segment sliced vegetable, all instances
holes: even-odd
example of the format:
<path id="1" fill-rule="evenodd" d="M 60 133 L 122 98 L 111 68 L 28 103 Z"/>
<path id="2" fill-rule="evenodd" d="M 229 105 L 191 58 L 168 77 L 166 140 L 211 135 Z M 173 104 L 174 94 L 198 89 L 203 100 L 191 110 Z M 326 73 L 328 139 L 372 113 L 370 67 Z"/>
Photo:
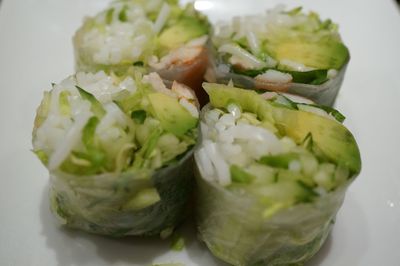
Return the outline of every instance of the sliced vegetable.
<path id="1" fill-rule="evenodd" d="M 245 183 L 250 183 L 254 177 L 250 174 L 236 165 L 231 165 L 230 170 L 231 177 L 233 182 L 242 183 L 247 184 Z"/>
<path id="2" fill-rule="evenodd" d="M 168 131 L 178 136 L 184 135 L 189 129 L 194 128 L 197 124 L 197 118 L 192 116 L 178 101 L 177 99 L 174 99 L 162 93 L 152 93 L 147 96 L 154 112 L 154 114 L 161 123 L 164 128 Z"/>

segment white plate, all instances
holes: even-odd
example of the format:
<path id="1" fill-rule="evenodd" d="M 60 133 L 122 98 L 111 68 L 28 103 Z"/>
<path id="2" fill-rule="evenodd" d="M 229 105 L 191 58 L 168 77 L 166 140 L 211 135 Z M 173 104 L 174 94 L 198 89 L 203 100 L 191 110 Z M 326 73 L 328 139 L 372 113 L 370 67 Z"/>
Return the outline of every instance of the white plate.
<path id="1" fill-rule="evenodd" d="M 58 228 L 49 211 L 47 195 L 47 172 L 30 150 L 31 131 L 36 107 L 39 103 L 44 89 L 48 89 L 51 82 L 58 82 L 73 72 L 73 54 L 71 37 L 80 24 L 84 15 L 90 15 L 105 7 L 108 0 L 3 0 L 0 6 L 0 144 L 0 167 L 1 171 L 0 188 L 0 265 L 61 265 L 150 265 L 154 263 L 180 262 L 186 265 L 204 265 L 211 266 L 224 265 L 210 255 L 202 243 L 197 242 L 192 223 L 188 223 L 183 230 L 187 248 L 179 253 L 170 250 L 168 241 L 135 238 L 127 239 L 111 239 Z M 336 0 L 302 1 L 282 1 L 290 6 L 302 5 L 319 12 L 323 18 L 329 17 L 340 24 L 343 38 L 350 49 L 352 57 L 343 86 L 337 101 L 337 106 L 347 117 L 346 124 L 354 133 L 361 149 L 363 162 L 363 171 L 348 192 L 344 205 L 340 212 L 333 232 L 322 249 L 308 265 L 339 266 L 400 265 L 400 162 L 399 158 L 400 142 L 400 74 L 399 70 L 400 50 L 400 11 L 393 1 Z M 259 12 L 264 8 L 274 6 L 279 1 L 240 1 L 197 1 L 196 6 L 209 15 L 213 21 L 235 15 Z"/>

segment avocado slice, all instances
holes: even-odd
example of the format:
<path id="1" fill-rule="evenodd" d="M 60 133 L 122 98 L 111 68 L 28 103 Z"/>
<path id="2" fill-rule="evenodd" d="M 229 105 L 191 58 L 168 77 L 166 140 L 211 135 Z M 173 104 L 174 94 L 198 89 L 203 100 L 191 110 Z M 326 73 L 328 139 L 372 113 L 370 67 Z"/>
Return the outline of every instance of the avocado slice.
<path id="1" fill-rule="evenodd" d="M 198 119 L 192 116 L 183 106 L 179 104 L 178 100 L 162 93 L 152 93 L 148 95 L 148 97 L 150 103 L 155 117 L 160 121 L 163 128 L 172 133 L 178 136 L 182 136 L 189 130 L 197 126 Z"/>
<path id="2" fill-rule="evenodd" d="M 306 66 L 318 69 L 341 69 L 349 59 L 349 52 L 347 48 L 344 44 L 337 40 L 332 39 L 330 40 L 323 39 L 318 41 L 312 41 L 312 37 L 308 38 L 306 36 L 302 38 L 284 38 L 267 43 L 266 48 L 272 55 L 275 59 L 279 60 L 286 59 L 304 64 Z"/>
<path id="3" fill-rule="evenodd" d="M 258 94 L 254 91 L 234 88 L 226 85 L 221 84 L 207 83 L 203 83 L 203 87 L 207 93 L 210 97 L 210 103 L 215 107 L 221 107 L 226 108 L 229 104 L 234 103 L 238 104 L 243 110 L 252 112 L 257 115 L 260 119 L 272 122 L 273 120 L 270 108 L 270 106 L 265 104 L 265 100 L 258 96 Z"/>
<path id="4" fill-rule="evenodd" d="M 350 131 L 341 124 L 334 120 L 311 113 L 299 110 L 295 110 L 279 107 L 274 107 L 273 110 L 274 118 L 279 128 L 284 131 L 285 135 L 289 136 L 298 143 L 305 139 L 310 132 L 314 142 L 329 159 L 339 165 L 345 166 L 356 175 L 361 171 L 361 162 L 360 153 L 356 142 Z"/>
<path id="5" fill-rule="evenodd" d="M 274 105 L 260 97 L 256 92 L 217 84 L 204 83 L 203 86 L 210 97 L 210 101 L 213 106 L 219 108 L 226 108 L 230 102 L 235 102 L 241 106 L 243 110 L 255 113 L 261 119 L 271 119 L 282 134 L 291 138 L 297 143 L 301 143 L 310 133 L 313 137 L 313 141 L 323 153 L 326 156 L 334 163 L 347 167 L 352 173 L 357 174 L 361 171 L 361 162 L 360 153 L 356 142 L 353 136 L 349 130 L 337 121 L 311 113 L 299 110 L 290 109 L 283 106 Z"/>
<path id="6" fill-rule="evenodd" d="M 200 20 L 194 17 L 182 17 L 174 24 L 167 28 L 162 31 L 160 35 L 158 40 L 160 45 L 162 49 L 169 50 L 175 49 L 181 46 L 187 42 L 198 37 L 208 34 L 208 25 Z"/>

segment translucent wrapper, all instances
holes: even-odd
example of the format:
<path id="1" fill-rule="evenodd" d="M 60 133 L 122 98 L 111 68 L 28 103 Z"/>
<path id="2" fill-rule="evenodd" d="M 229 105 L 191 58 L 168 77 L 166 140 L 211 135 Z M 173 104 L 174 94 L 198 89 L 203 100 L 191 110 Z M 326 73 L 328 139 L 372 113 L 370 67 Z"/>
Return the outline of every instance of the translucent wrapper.
<path id="1" fill-rule="evenodd" d="M 231 80 L 235 86 L 247 89 L 259 89 L 282 92 L 299 95 L 308 98 L 321 105 L 333 106 L 338 93 L 343 81 L 346 72 L 347 64 L 339 70 L 335 77 L 320 85 L 316 85 L 297 83 L 277 83 L 261 81 L 245 75 L 232 72 L 230 66 L 222 62 L 218 57 L 214 48 L 209 48 L 209 50 L 214 50 L 210 56 L 209 64 L 205 78 L 209 82 L 228 84 Z"/>
<path id="2" fill-rule="evenodd" d="M 192 151 L 190 151 L 177 163 L 153 172 L 147 171 L 126 172 L 118 175 L 110 173 L 93 176 L 76 176 L 56 171 L 50 173 L 51 186 L 50 190 L 51 210 L 59 219 L 66 226 L 83 230 L 92 233 L 119 237 L 130 235 L 157 235 L 166 236 L 185 218 L 186 206 L 192 190 L 193 175 L 192 164 Z M 137 202 L 141 192 L 155 188 L 161 199 L 153 204 L 144 208 L 135 209 L 135 206 L 129 205 L 130 201 Z M 146 195 L 142 195 L 142 200 L 146 200 Z"/>
<path id="3" fill-rule="evenodd" d="M 289 101 L 289 106 L 272 99 L 266 100 L 256 92 L 218 84 L 204 83 L 204 88 L 210 96 L 210 104 L 203 108 L 201 114 L 201 136 L 195 152 L 197 189 L 197 223 L 200 237 L 215 256 L 235 266 L 274 265 L 301 265 L 315 254 L 321 247 L 331 230 L 337 213 L 343 202 L 348 187 L 361 170 L 361 161 L 358 146 L 352 134 L 340 122 L 342 117 L 332 114 L 328 116 L 314 109 L 302 109 L 308 104 L 298 104 Z M 278 127 L 276 135 L 267 134 L 274 126 Z M 291 146 L 278 146 L 284 142 L 288 144 L 289 138 L 293 142 Z M 257 122 L 250 123 L 246 118 L 252 115 Z M 306 154 L 310 161 L 295 155 L 302 156 Z M 279 151 L 272 151 L 276 147 L 284 148 Z"/>
<path id="4" fill-rule="evenodd" d="M 334 191 L 329 193 L 312 203 L 296 205 L 288 209 L 284 209 L 267 219 L 263 218 L 264 207 L 254 198 L 248 195 L 238 195 L 214 183 L 204 180 L 197 171 L 197 219 L 199 234 L 201 238 L 215 256 L 233 265 L 301 265 L 318 251 L 326 239 L 334 223 L 337 212 L 342 204 L 349 183 Z"/>

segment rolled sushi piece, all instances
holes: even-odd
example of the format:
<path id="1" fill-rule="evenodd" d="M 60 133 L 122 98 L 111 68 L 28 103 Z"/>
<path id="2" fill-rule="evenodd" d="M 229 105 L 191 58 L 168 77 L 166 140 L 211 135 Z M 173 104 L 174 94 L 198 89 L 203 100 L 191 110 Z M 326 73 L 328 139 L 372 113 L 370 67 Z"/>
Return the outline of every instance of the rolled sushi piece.
<path id="1" fill-rule="evenodd" d="M 344 45 L 338 31 L 338 26 L 329 19 L 321 20 L 318 14 L 312 12 L 305 14 L 300 7 L 287 11 L 284 6 L 277 6 L 264 14 L 232 18 L 231 22 L 221 22 L 215 26 L 212 36 L 212 61 L 209 66 L 206 77 L 207 81 L 227 84 L 231 80 L 238 86 L 249 89 L 253 88 L 287 92 L 300 95 L 311 99 L 319 104 L 330 106 L 333 105 L 344 78 L 346 68 L 350 57 L 348 48 Z"/>
<path id="2" fill-rule="evenodd" d="M 207 67 L 207 59 L 206 44 L 208 39 L 209 27 L 209 21 L 194 9 L 193 4 L 189 4 L 184 7 L 179 6 L 178 1 L 174 0 L 163 1 L 155 0 L 146 1 L 140 0 L 122 0 L 112 2 L 108 8 L 94 16 L 86 18 L 82 26 L 76 33 L 73 39 L 75 51 L 76 71 L 95 72 L 102 70 L 125 75 L 132 67 L 141 69 L 146 72 L 153 71 L 157 72 L 165 79 L 178 81 L 192 87 L 201 87 L 204 73 Z"/>
<path id="3" fill-rule="evenodd" d="M 353 135 L 341 123 L 344 118 L 337 110 L 308 103 L 297 103 L 284 96 L 278 94 L 260 95 L 253 91 L 221 85 L 206 83 L 204 87 L 210 97 L 210 104 L 203 108 L 201 115 L 201 140 L 195 152 L 195 160 L 197 168 L 197 224 L 200 237 L 215 256 L 230 264 L 239 266 L 256 265 L 301 265 L 317 252 L 326 239 L 335 221 L 335 217 L 344 199 L 347 188 L 361 170 L 361 163 L 359 150 Z"/>
<path id="4" fill-rule="evenodd" d="M 67 78 L 44 94 L 44 98 L 37 111 L 33 132 L 33 151 L 47 168 L 50 175 L 50 200 L 51 210 L 63 225 L 92 233 L 113 236 L 140 235 L 169 235 L 185 216 L 186 204 L 192 191 L 193 175 L 192 158 L 194 145 L 197 139 L 198 104 L 193 91 L 181 84 L 174 82 L 170 88 L 166 87 L 156 72 L 143 76 L 121 78 L 100 72 L 94 74 L 80 72 Z"/>

